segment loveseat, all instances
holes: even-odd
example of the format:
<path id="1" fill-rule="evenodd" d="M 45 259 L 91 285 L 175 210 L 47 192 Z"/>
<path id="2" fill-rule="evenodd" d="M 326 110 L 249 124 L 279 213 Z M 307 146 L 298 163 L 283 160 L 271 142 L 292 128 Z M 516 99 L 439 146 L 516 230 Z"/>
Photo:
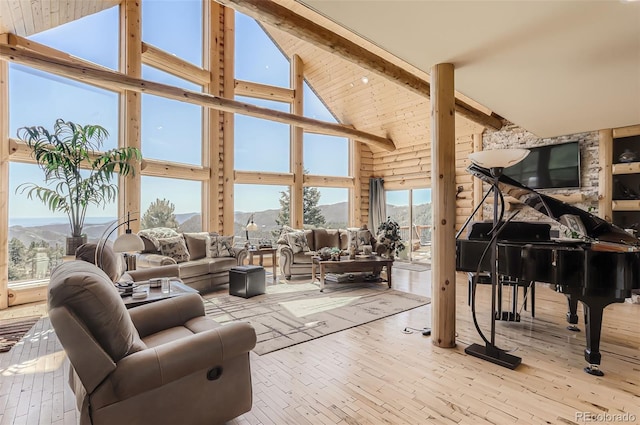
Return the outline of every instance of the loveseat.
<path id="1" fill-rule="evenodd" d="M 211 291 L 217 286 L 229 283 L 229 270 L 238 265 L 242 265 L 247 256 L 246 249 L 233 247 L 234 236 L 225 236 L 207 232 L 179 233 L 172 229 L 159 227 L 150 229 L 141 230 L 138 234 L 142 239 L 145 245 L 145 250 L 137 257 L 137 269 L 141 270 L 170 265 L 177 265 L 179 278 L 186 284 L 203 293 Z"/>
<path id="2" fill-rule="evenodd" d="M 277 242 L 278 248 L 280 270 L 287 280 L 294 276 L 311 275 L 312 269 L 312 258 L 317 255 L 318 251 L 323 248 L 337 248 L 347 252 L 352 244 L 358 253 L 364 245 L 371 245 L 374 254 L 377 250 L 376 239 L 368 228 L 326 229 L 322 228 L 299 230 L 284 226 Z"/>

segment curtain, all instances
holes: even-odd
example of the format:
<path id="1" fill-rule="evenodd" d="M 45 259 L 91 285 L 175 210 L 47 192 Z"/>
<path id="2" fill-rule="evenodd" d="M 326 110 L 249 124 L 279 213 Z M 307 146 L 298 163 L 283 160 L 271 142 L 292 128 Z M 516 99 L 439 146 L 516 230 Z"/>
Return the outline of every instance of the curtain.
<path id="1" fill-rule="evenodd" d="M 374 235 L 376 236 L 379 225 L 386 220 L 386 199 L 383 182 L 385 181 L 381 178 L 370 178 L 369 201 L 369 228 Z"/>

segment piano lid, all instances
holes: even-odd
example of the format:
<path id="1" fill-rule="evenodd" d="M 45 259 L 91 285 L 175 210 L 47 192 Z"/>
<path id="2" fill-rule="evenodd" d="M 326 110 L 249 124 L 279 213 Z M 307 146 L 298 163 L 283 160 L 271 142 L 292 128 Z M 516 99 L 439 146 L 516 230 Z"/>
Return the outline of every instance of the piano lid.
<path id="1" fill-rule="evenodd" d="M 571 229 L 576 231 L 580 224 L 575 218 L 579 217 L 585 232 L 579 231 L 583 236 L 594 240 L 636 246 L 640 245 L 640 240 L 617 226 L 581 209 L 538 192 L 518 182 L 507 176 L 503 175 L 499 178 L 498 186 L 503 194 L 516 198 L 526 205 L 566 226 L 568 222 L 577 224 Z M 472 164 L 467 168 L 468 172 L 485 182 L 492 185 L 495 179 L 487 169 Z"/>

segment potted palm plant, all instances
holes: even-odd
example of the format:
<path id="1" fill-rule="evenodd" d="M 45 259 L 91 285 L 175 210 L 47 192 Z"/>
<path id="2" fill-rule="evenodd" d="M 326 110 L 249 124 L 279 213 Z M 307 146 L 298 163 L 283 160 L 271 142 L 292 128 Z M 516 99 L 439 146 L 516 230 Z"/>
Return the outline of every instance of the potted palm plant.
<path id="1" fill-rule="evenodd" d="M 23 127 L 17 130 L 17 136 L 28 145 L 37 164 L 43 170 L 45 177 L 43 186 L 33 183 L 23 183 L 15 190 L 26 194 L 29 199 L 38 198 L 53 212 L 64 212 L 68 217 L 72 236 L 67 238 L 66 255 L 74 255 L 76 247 L 86 242 L 86 236 L 83 232 L 87 208 L 91 204 L 102 208 L 117 198 L 118 189 L 117 184 L 110 182 L 115 172 L 124 176 L 134 174 L 134 163 L 141 160 L 140 149 L 129 147 L 117 148 L 104 152 L 100 150 L 104 141 L 109 134 L 106 129 L 98 125 L 82 125 L 60 119 L 56 119 L 52 132 L 41 126 Z"/>

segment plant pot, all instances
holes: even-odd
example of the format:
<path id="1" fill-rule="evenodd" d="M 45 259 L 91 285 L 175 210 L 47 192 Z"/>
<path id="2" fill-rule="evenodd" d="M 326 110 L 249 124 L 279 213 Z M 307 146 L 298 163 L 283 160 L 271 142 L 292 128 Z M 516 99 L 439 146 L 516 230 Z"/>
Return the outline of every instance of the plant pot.
<path id="1" fill-rule="evenodd" d="M 78 237 L 67 237 L 66 240 L 66 251 L 65 255 L 71 256 L 75 256 L 76 249 L 87 242 L 87 238 L 86 234 Z"/>

